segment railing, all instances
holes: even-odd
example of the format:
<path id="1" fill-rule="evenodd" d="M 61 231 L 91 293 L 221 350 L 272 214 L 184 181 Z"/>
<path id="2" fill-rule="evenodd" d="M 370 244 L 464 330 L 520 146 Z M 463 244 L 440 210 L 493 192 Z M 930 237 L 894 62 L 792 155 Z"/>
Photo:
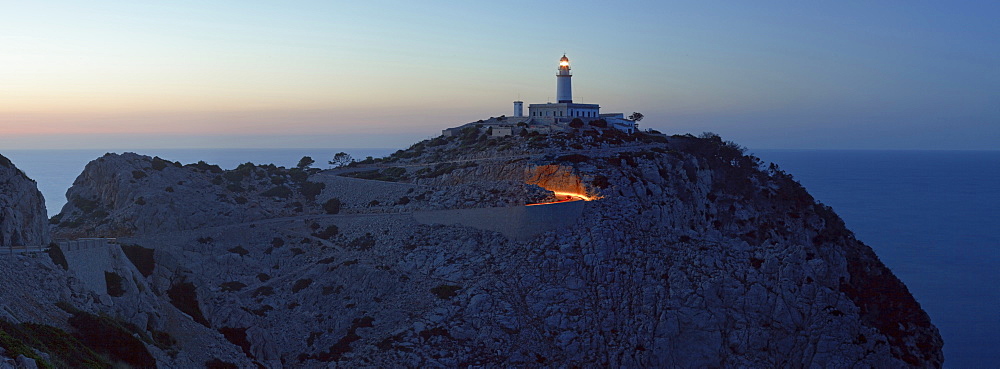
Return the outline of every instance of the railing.
<path id="1" fill-rule="evenodd" d="M 15 254 L 22 254 L 32 252 L 40 252 L 45 251 L 48 247 L 48 245 L 27 245 L 11 246 L 9 245 L 0 247 L 0 250 L 4 250 L 1 253 L 10 255 Z"/>
<path id="2" fill-rule="evenodd" d="M 116 238 L 80 238 L 73 240 L 58 240 L 56 241 L 62 251 L 74 251 L 99 247 L 105 247 L 116 242 Z"/>

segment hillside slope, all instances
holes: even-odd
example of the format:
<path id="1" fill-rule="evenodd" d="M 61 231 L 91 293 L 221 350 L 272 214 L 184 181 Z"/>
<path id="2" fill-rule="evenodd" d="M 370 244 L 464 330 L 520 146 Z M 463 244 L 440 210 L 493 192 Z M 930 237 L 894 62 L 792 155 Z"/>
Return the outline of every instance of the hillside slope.
<path id="1" fill-rule="evenodd" d="M 906 288 L 844 224 L 830 208 L 817 203 L 797 182 L 774 166 L 768 167 L 717 137 L 631 135 L 594 131 L 569 134 L 514 136 L 492 140 L 476 132 L 424 141 L 384 159 L 370 159 L 352 169 L 326 172 L 247 165 L 236 171 L 217 171 L 203 165 L 156 164 L 158 159 L 132 154 L 108 155 L 90 164 L 69 192 L 70 201 L 59 215 L 55 234 L 116 236 L 123 242 L 156 251 L 146 282 L 158 293 L 169 294 L 180 309 L 242 348 L 247 357 L 265 367 L 324 367 L 334 362 L 347 367 L 539 366 L 544 367 L 941 367 L 941 336 Z M 474 227 L 416 222 L 414 211 L 518 206 L 558 198 L 549 191 L 584 192 L 591 199 L 571 227 L 557 227 L 524 241 Z"/>

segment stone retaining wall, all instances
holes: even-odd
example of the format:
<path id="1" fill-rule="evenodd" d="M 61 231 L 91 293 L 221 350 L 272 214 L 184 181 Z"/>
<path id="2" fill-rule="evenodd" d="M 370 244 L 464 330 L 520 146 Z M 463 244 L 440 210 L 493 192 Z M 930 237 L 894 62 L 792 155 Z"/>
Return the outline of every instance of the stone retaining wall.
<path id="1" fill-rule="evenodd" d="M 413 213 L 414 220 L 422 224 L 459 225 L 478 229 L 498 232 L 513 240 L 520 241 L 526 241 L 546 231 L 571 227 L 583 212 L 587 201 L 571 201 L 566 202 L 542 205 L 489 208 L 456 209 L 452 210 L 418 211 Z"/>

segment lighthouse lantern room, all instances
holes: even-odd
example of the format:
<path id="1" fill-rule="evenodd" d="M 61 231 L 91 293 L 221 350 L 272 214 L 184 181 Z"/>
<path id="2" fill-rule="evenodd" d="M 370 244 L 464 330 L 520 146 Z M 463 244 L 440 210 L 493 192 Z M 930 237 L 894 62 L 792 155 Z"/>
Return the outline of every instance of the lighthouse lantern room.
<path id="1" fill-rule="evenodd" d="M 569 58 L 564 54 L 560 60 L 557 75 L 557 103 L 572 103 L 572 92 L 571 81 L 572 75 L 570 71 Z"/>

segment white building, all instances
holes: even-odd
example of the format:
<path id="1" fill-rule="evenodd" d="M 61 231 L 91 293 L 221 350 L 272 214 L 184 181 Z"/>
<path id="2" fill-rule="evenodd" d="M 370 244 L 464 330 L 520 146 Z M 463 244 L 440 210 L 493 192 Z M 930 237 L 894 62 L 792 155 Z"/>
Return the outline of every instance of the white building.
<path id="1" fill-rule="evenodd" d="M 634 132 L 636 128 L 636 121 L 626 119 L 622 113 L 600 114 L 600 106 L 596 104 L 589 104 L 573 103 L 572 98 L 572 86 L 571 81 L 572 75 L 568 57 L 564 54 L 560 60 L 557 75 L 557 103 L 529 104 L 529 116 L 533 122 L 540 124 L 567 124 L 575 118 L 579 118 L 585 122 L 602 119 L 608 122 L 608 126 L 630 133 Z M 515 102 L 515 111 L 521 106 L 522 102 Z"/>
<path id="2" fill-rule="evenodd" d="M 523 130 L 546 133 L 571 129 L 569 125 L 574 119 L 579 119 L 585 123 L 597 120 L 604 120 L 609 128 L 614 128 L 629 133 L 634 133 L 637 129 L 636 121 L 625 117 L 623 113 L 601 113 L 599 104 L 590 104 L 574 103 L 572 97 L 572 75 L 568 57 L 564 54 L 560 60 L 557 72 L 557 103 L 532 104 L 528 105 L 528 116 L 523 115 L 523 101 L 514 101 L 513 117 L 500 116 L 474 122 L 461 126 L 444 130 L 443 134 L 447 136 L 455 135 L 463 128 L 469 126 L 475 126 L 483 130 L 492 128 L 493 136 L 501 136 L 515 134 Z"/>

